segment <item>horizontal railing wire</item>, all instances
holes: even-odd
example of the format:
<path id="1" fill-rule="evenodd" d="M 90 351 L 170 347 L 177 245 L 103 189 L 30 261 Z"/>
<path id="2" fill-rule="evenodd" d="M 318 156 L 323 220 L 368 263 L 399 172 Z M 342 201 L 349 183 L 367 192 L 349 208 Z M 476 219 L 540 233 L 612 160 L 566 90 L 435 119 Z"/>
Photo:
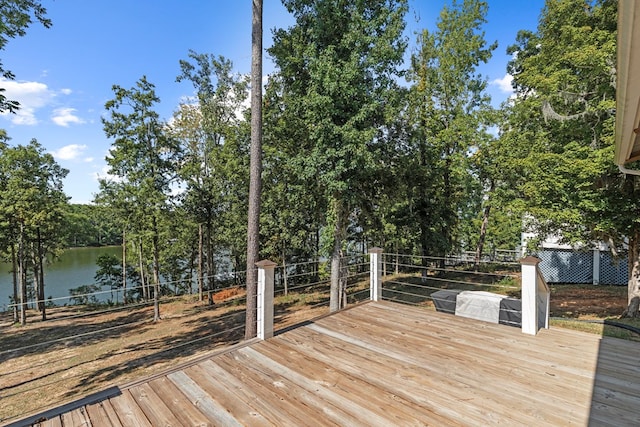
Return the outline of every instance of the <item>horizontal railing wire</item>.
<path id="1" fill-rule="evenodd" d="M 518 271 L 519 263 L 501 261 L 493 262 L 460 262 L 454 257 L 429 257 L 395 254 L 383 254 L 382 265 L 382 299 L 414 305 L 432 305 L 439 311 L 455 313 L 457 293 L 470 290 L 478 290 L 496 292 L 497 298 L 515 300 L 507 294 L 518 294 L 520 290 L 519 280 L 515 277 Z M 504 306 L 500 303 L 498 312 L 499 323 L 520 326 L 517 319 L 522 311 Z M 435 292 L 446 290 L 454 295 L 453 303 L 450 295 L 439 297 Z M 486 271 L 492 269 L 497 269 L 505 271 Z M 473 299 L 469 304 L 474 305 Z"/>
<path id="2" fill-rule="evenodd" d="M 503 285 L 495 283 L 477 283 L 459 280 L 442 278 L 438 277 L 431 276 L 427 276 L 424 281 L 429 281 L 440 282 L 450 284 L 464 285 L 474 287 L 490 288 L 509 289 L 519 289 L 518 286 Z M 407 286 L 422 286 L 415 283 L 407 282 L 403 282 L 391 280 L 385 280 L 386 283 L 390 283 L 401 284 Z"/>
<path id="3" fill-rule="evenodd" d="M 148 319 L 132 322 L 128 322 L 104 328 L 96 329 L 91 331 L 70 335 L 63 336 L 58 338 L 24 346 L 12 348 L 0 351 L 0 356 L 13 353 L 25 351 L 25 350 L 54 344 L 60 342 L 77 340 L 77 339 L 99 334 L 119 329 L 124 327 L 128 327 L 151 323 L 152 321 Z M 237 316 L 237 313 L 229 313 L 231 314 L 219 316 L 215 318 L 216 321 L 225 319 L 228 317 Z"/>
<path id="4" fill-rule="evenodd" d="M 386 299 L 391 301 L 403 303 L 418 306 L 423 305 L 425 301 L 432 300 L 435 306 L 437 302 L 446 303 L 451 301 L 445 298 L 441 298 L 430 296 L 426 296 L 422 294 L 418 294 L 396 289 L 385 289 L 384 293 L 393 293 L 411 297 L 415 297 L 418 301 L 412 301 L 405 299 L 401 299 L 391 298 L 387 295 Z M 498 312 L 509 313 L 515 315 L 519 315 L 522 311 L 515 309 L 503 308 L 499 308 Z M 500 322 L 505 324 L 509 324 L 515 326 L 520 326 L 519 322 L 511 320 L 507 317 L 506 319 L 501 319 Z M 455 309 L 449 309 L 442 307 L 438 309 L 438 311 L 455 314 Z"/>
<path id="5" fill-rule="evenodd" d="M 446 256 L 442 257 L 432 256 L 412 255 L 392 253 L 383 253 L 383 256 L 386 263 L 393 264 L 393 258 L 407 258 L 411 259 L 443 262 L 450 261 L 450 262 L 457 261 L 466 264 L 475 264 L 475 261 L 467 258 L 463 258 L 452 256 Z M 483 265 L 481 264 L 498 265 L 505 265 L 520 266 L 519 262 L 515 261 L 495 261 L 481 260 L 476 264 Z"/>
<path id="6" fill-rule="evenodd" d="M 406 268 L 439 272 L 447 272 L 464 274 L 482 276 L 503 277 L 507 277 L 510 275 L 503 273 L 493 273 L 477 271 L 473 271 L 457 269 L 445 268 L 426 266 L 411 264 L 400 263 L 398 264 L 393 264 L 393 266 L 397 266 Z"/>
<path id="7" fill-rule="evenodd" d="M 59 301 L 70 300 L 94 297 L 116 293 L 119 297 L 123 293 L 140 292 L 144 289 L 148 289 L 152 293 L 155 285 L 152 281 L 143 285 L 129 286 L 125 288 L 120 286 L 109 289 L 102 289 L 91 292 L 72 294 L 53 298 L 53 297 L 42 299 L 33 298 L 25 301 L 24 304 L 35 306 L 41 303 L 45 304 Z M 171 281 L 164 280 L 159 283 L 160 288 L 166 290 L 173 286 L 181 284 L 190 284 L 184 288 L 192 291 L 190 292 L 182 292 L 178 295 L 190 295 L 198 293 L 198 279 L 197 274 L 193 276 Z M 229 281 L 238 277 L 246 277 L 246 270 L 220 273 L 203 277 L 205 281 L 222 282 Z M 16 307 L 20 307 L 23 303 L 19 302 L 14 302 L 5 306 L 10 310 Z M 97 283 L 91 283 L 90 286 L 108 286 Z M 99 301 L 95 304 L 99 305 L 107 303 L 107 301 Z M 74 303 L 69 306 L 82 305 L 87 305 L 84 303 Z M 236 284 L 228 286 L 231 287 L 239 286 Z M 204 292 L 214 291 L 205 289 Z M 90 300 L 89 304 L 94 304 Z M 220 289 L 216 287 L 216 291 Z"/>

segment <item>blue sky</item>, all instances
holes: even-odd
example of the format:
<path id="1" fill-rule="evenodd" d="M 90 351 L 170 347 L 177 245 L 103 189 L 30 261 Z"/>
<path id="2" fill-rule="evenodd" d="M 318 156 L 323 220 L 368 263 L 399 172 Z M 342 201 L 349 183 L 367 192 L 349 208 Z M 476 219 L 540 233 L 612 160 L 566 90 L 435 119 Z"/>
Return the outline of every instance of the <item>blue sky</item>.
<path id="1" fill-rule="evenodd" d="M 5 67 L 15 73 L 16 81 L 0 81 L 9 98 L 20 102 L 23 109 L 16 115 L 0 115 L 0 128 L 4 128 L 12 139 L 9 144 L 26 144 L 33 138 L 37 139 L 61 166 L 71 170 L 63 186 L 72 203 L 88 203 L 98 190 L 98 177 L 106 177 L 105 158 L 111 143 L 104 135 L 100 119 L 106 101 L 113 98 L 112 86 L 116 84 L 129 89 L 144 75 L 154 84 L 161 102 L 157 110 L 163 119 L 169 119 L 183 97 L 192 95 L 193 90 L 188 82 L 176 83 L 180 59 L 187 59 L 189 48 L 198 52 L 224 56 L 232 61 L 237 72 L 247 74 L 250 70 L 251 38 L 251 0 L 42 0 L 54 25 L 48 30 L 34 23 L 23 38 L 11 40 L 0 54 Z M 499 41 L 491 62 L 480 69 L 490 83 L 488 90 L 497 106 L 510 95 L 506 73 L 507 47 L 515 42 L 517 31 L 521 29 L 535 30 L 545 0 L 489 0 L 488 23 L 485 28 L 487 42 Z M 451 0 L 409 0 L 410 10 L 407 16 L 407 35 L 412 46 L 415 40 L 414 32 L 424 27 L 433 30 L 442 6 Z M 271 29 L 291 26 L 294 22 L 279 0 L 264 0 L 264 48 L 271 46 Z M 264 75 L 274 70 L 271 61 L 265 56 Z"/>

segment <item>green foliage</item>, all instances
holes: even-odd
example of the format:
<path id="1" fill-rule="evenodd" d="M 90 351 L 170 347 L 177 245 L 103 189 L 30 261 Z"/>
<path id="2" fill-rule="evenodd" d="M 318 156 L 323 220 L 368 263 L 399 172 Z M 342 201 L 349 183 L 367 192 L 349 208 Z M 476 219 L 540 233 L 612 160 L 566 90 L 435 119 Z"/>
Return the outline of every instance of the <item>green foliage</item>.
<path id="1" fill-rule="evenodd" d="M 403 177 L 407 185 L 404 189 L 411 205 L 405 205 L 403 215 L 414 214 L 418 223 L 420 252 L 424 255 L 444 255 L 466 243 L 460 240 L 460 225 L 467 224 L 479 214 L 483 188 L 477 178 L 472 175 L 471 153 L 488 144 L 487 127 L 492 123 L 485 78 L 477 73 L 477 67 L 490 58 L 496 44 L 486 46 L 482 26 L 486 21 L 487 3 L 474 0 L 467 0 L 442 9 L 436 31 L 432 33 L 425 29 L 418 37 L 418 51 L 412 56 L 408 79 L 412 83 L 408 96 L 408 143 L 400 160 L 410 176 Z"/>
<path id="2" fill-rule="evenodd" d="M 121 244 L 122 238 L 119 226 L 119 219 L 111 214 L 110 210 L 102 205 L 78 204 L 68 204 L 65 209 L 63 231 L 64 235 L 63 240 L 64 247 L 100 246 L 113 245 L 117 245 Z"/>
<path id="3" fill-rule="evenodd" d="M 10 39 L 24 36 L 28 27 L 32 24 L 34 19 L 38 21 L 46 28 L 51 27 L 51 20 L 46 17 L 46 10 L 39 1 L 31 0 L 3 0 L 0 6 L 0 51 L 3 50 Z M 9 100 L 3 94 L 5 88 L 0 88 L 0 113 L 5 112 L 15 113 L 19 108 L 19 103 L 15 101 Z M 0 74 L 3 78 L 11 80 L 15 78 L 14 74 L 9 70 L 5 68 L 0 60 Z"/>
<path id="4" fill-rule="evenodd" d="M 103 287 L 108 287 L 112 289 L 119 288 L 122 284 L 122 262 L 114 255 L 108 254 L 104 254 L 99 256 L 96 262 L 98 268 L 94 276 L 95 283 Z"/>
<path id="5" fill-rule="evenodd" d="M 15 245 L 21 232 L 25 249 L 39 238 L 44 254 L 56 251 L 61 245 L 61 229 L 67 198 L 62 190 L 62 180 L 68 172 L 57 164 L 51 155 L 44 152 L 43 148 L 36 140 L 32 140 L 27 146 L 20 145 L 13 147 L 6 146 L 0 150 L 0 227 L 2 237 L 0 240 L 2 249 L 8 249 L 11 245 Z"/>
<path id="6" fill-rule="evenodd" d="M 70 296 L 70 302 L 75 305 L 98 305 L 99 301 L 95 294 L 101 290 L 101 285 L 91 284 L 93 285 L 82 285 L 78 287 L 69 289 Z"/>
<path id="7" fill-rule="evenodd" d="M 614 123 L 616 36 L 616 2 L 608 0 L 593 2 L 581 0 L 548 1 L 541 16 L 537 32 L 522 31 L 518 34 L 517 43 L 508 50 L 515 56 L 508 68 L 514 77 L 515 100 L 509 107 L 505 131 L 501 139 L 504 169 L 515 190 L 510 196 L 521 199 L 512 205 L 531 217 L 528 226 L 542 237 L 559 232 L 563 239 L 570 242 L 589 242 L 593 240 L 620 242 L 637 216 L 638 198 L 627 192 L 623 184 L 625 179 L 614 167 L 612 159 Z"/>
<path id="8" fill-rule="evenodd" d="M 348 217 L 365 204 L 371 194 L 370 182 L 382 164 L 379 154 L 386 138 L 389 111 L 395 108 L 393 94 L 398 88 L 396 81 L 406 44 L 402 36 L 407 5 L 405 1 L 380 2 L 286 1 L 285 5 L 296 20 L 296 25 L 286 30 L 277 30 L 274 35 L 274 44 L 269 50 L 277 66 L 277 75 L 271 80 L 265 110 L 268 123 L 274 123 L 275 135 L 264 136 L 268 144 L 275 144 L 273 151 L 267 153 L 265 165 L 287 163 L 279 172 L 288 176 L 280 188 L 303 193 L 297 198 L 316 212 L 328 212 L 323 219 L 331 238 L 340 247 L 349 224 Z M 318 217 L 290 218 L 297 224 L 306 223 L 318 230 Z M 280 231 L 280 241 L 293 241 L 299 238 Z M 288 218 L 273 218 L 274 229 L 284 223 Z M 281 197 L 280 206 L 288 201 Z M 269 154 L 282 157 L 269 158 Z"/>
<path id="9" fill-rule="evenodd" d="M 246 252 L 246 234 L 247 214 L 249 129 L 244 118 L 243 104 L 247 98 L 248 80 L 233 73 L 231 61 L 211 54 L 199 54 L 190 50 L 188 60 L 180 60 L 181 73 L 176 80 L 191 82 L 196 92 L 196 99 L 181 105 L 174 115 L 171 132 L 179 143 L 184 160 L 177 171 L 187 186 L 180 199 L 185 218 L 192 225 L 193 247 L 197 248 L 199 226 L 202 228 L 203 248 L 195 255 L 204 261 L 203 277 L 211 277 L 216 273 L 215 260 L 216 254 L 228 249 L 237 265 Z"/>
<path id="10" fill-rule="evenodd" d="M 110 168 L 109 173 L 119 178 L 118 180 L 102 180 L 101 185 L 102 196 L 98 196 L 98 201 L 106 201 L 108 206 L 123 213 L 140 242 L 147 242 L 152 266 L 154 290 L 154 320 L 159 320 L 160 268 L 160 248 L 168 243 L 168 236 L 163 233 L 166 229 L 162 225 L 163 214 L 168 208 L 171 185 L 176 174 L 175 169 L 179 162 L 178 149 L 175 139 L 166 131 L 166 126 L 152 108 L 160 101 L 155 92 L 155 86 L 143 76 L 133 88 L 125 89 L 117 85 L 113 86 L 115 97 L 105 104 L 108 115 L 102 119 L 105 135 L 115 139 L 106 160 Z M 146 264 L 141 254 L 140 265 Z"/>

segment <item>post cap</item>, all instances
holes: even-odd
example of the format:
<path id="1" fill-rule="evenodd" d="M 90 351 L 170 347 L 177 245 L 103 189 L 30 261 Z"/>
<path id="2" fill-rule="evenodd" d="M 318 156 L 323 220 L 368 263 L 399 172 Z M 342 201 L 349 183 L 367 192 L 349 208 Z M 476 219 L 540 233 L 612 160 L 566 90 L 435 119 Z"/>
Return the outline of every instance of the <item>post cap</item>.
<path id="1" fill-rule="evenodd" d="M 534 256 L 528 256 L 526 257 L 522 258 L 518 261 L 522 264 L 527 265 L 535 265 L 539 264 L 542 260 L 541 259 Z"/>
<path id="2" fill-rule="evenodd" d="M 383 253 L 383 249 L 379 247 L 369 248 L 369 253 L 375 253 L 379 254 Z"/>
<path id="3" fill-rule="evenodd" d="M 265 269 L 268 268 L 273 268 L 279 264 L 269 260 L 262 260 L 254 264 L 257 266 L 256 267 Z"/>

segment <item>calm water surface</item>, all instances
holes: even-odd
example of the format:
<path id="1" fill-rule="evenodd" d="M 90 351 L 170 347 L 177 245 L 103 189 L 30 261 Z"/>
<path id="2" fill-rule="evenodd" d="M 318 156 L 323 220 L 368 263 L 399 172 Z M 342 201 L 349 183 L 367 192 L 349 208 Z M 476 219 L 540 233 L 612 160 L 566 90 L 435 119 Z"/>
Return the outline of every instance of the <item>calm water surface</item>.
<path id="1" fill-rule="evenodd" d="M 111 254 L 121 259 L 121 246 L 89 248 L 75 248 L 66 250 L 61 257 L 45 267 L 45 295 L 47 299 L 65 297 L 70 294 L 69 289 L 94 283 L 94 276 L 97 269 L 96 260 L 100 255 Z M 10 303 L 9 297 L 13 292 L 11 269 L 11 264 L 0 263 L 0 311 L 5 311 Z M 62 305 L 69 302 L 66 298 L 55 302 Z"/>

